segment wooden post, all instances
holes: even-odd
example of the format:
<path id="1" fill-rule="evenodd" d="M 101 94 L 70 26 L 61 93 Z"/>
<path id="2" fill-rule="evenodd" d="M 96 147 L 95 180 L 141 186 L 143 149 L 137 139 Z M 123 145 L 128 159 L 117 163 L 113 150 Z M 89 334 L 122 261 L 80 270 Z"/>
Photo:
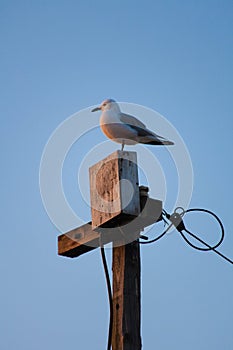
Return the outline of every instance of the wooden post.
<path id="1" fill-rule="evenodd" d="M 90 181 L 92 221 L 68 232 L 58 237 L 58 254 L 64 256 L 72 258 L 77 257 L 99 247 L 99 241 L 100 233 L 103 245 L 113 241 L 113 260 L 112 264 L 113 280 L 113 321 L 112 350 L 141 350 L 140 321 L 141 323 L 140 300 L 140 290 L 141 286 L 140 267 L 140 247 L 138 240 L 141 231 L 146 227 L 162 219 L 162 202 L 158 200 L 148 198 L 147 193 L 149 188 L 143 187 L 139 188 L 138 178 L 137 159 L 135 152 L 117 151 L 93 166 L 89 169 Z"/>
<path id="2" fill-rule="evenodd" d="M 135 152 L 131 152 L 117 151 L 93 166 L 89 169 L 91 189 L 92 228 L 111 226 L 117 227 L 120 220 L 139 217 L 140 209 L 140 199 L 138 179 L 137 157 Z M 138 241 L 134 239 L 140 235 L 140 231 L 134 232 L 130 232 L 122 226 L 120 240 L 113 240 L 113 262 L 112 266 L 113 274 L 113 321 L 112 350 L 141 350 L 140 324 L 140 253 Z M 133 237 L 129 243 L 129 236 Z"/>
<path id="3" fill-rule="evenodd" d="M 113 260 L 112 264 L 113 278 L 113 325 L 112 346 L 112 350 L 141 350 L 141 341 L 140 330 L 141 326 L 140 295 L 141 284 L 140 269 L 140 246 L 137 240 L 133 242 L 125 245 L 123 240 L 121 247 L 117 241 L 118 246 L 113 248 Z"/>

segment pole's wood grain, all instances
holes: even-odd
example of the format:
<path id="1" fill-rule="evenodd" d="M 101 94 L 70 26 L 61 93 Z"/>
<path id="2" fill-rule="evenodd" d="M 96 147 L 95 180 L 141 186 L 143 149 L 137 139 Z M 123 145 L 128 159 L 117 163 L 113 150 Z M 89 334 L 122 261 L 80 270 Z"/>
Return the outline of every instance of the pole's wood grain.
<path id="1" fill-rule="evenodd" d="M 112 346 L 112 350 L 141 350 L 141 341 L 140 330 L 141 326 L 140 297 L 141 280 L 140 273 L 140 246 L 137 241 L 135 241 L 125 245 L 123 240 L 121 247 L 118 241 L 118 246 L 113 248 L 113 260 L 112 264 L 113 276 L 113 327 Z"/>

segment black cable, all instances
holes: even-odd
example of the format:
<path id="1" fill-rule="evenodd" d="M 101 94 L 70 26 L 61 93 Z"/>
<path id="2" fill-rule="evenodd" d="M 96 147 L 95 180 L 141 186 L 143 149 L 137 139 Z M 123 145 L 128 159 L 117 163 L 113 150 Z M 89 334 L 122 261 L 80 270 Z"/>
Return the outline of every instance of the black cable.
<path id="1" fill-rule="evenodd" d="M 109 309 L 110 313 L 109 324 L 108 341 L 107 350 L 111 350 L 112 338 L 113 320 L 113 305 L 112 294 L 110 278 L 108 270 L 107 262 L 105 254 L 105 250 L 103 245 L 101 237 L 101 232 L 100 234 L 99 241 L 101 253 L 102 260 L 104 269 L 107 287 L 109 303 Z"/>
<path id="2" fill-rule="evenodd" d="M 233 261 L 221 253 L 216 249 L 222 242 L 224 238 L 224 234 L 225 234 L 223 225 L 221 221 L 217 215 L 211 211 L 206 209 L 198 208 L 194 208 L 185 210 L 181 207 L 177 207 L 172 215 L 168 214 L 163 208 L 162 214 L 164 222 L 167 223 L 165 217 L 170 220 L 171 224 L 167 227 L 165 231 L 157 237 L 149 241 L 143 242 L 139 241 L 140 244 L 149 244 L 155 242 L 164 236 L 168 231 L 173 224 L 177 230 L 181 235 L 188 245 L 197 250 L 202 251 L 213 251 L 227 261 L 233 264 Z M 210 214 L 216 219 L 220 226 L 221 230 L 221 236 L 218 242 L 213 246 L 210 245 L 197 236 L 193 233 L 186 229 L 182 218 L 186 213 L 195 211 L 204 212 Z M 184 231 L 200 242 L 208 248 L 199 247 L 190 242 L 184 234 L 183 231 Z M 179 209 L 181 211 L 179 214 Z"/>
<path id="3" fill-rule="evenodd" d="M 140 244 L 148 244 L 153 243 L 157 241 L 165 235 L 172 226 L 174 224 L 170 224 L 166 229 L 164 232 L 163 232 L 157 237 L 151 240 L 143 242 L 144 241 L 139 241 Z"/>
<path id="4" fill-rule="evenodd" d="M 204 248 L 198 247 L 194 245 L 193 246 L 191 242 L 189 242 L 191 246 L 195 249 L 202 251 L 207 251 L 212 250 L 218 247 L 222 242 L 224 238 L 224 229 L 223 225 L 221 221 L 216 214 L 209 210 L 205 209 L 197 208 L 192 208 L 194 209 L 189 209 L 183 212 L 181 215 L 182 217 L 185 213 L 197 211 L 200 212 L 204 212 L 209 214 L 213 216 L 218 222 L 220 226 L 221 230 L 221 237 L 217 244 L 213 246 L 209 246 L 203 241 L 202 243 L 208 247 L 209 248 Z M 185 231 L 190 234 L 192 233 L 190 232 L 189 232 L 185 227 Z M 197 236 L 193 237 L 196 238 L 196 237 Z"/>
<path id="5" fill-rule="evenodd" d="M 232 264 L 233 264 L 233 261 L 215 249 L 223 242 L 225 232 L 224 231 L 224 227 L 221 221 L 217 215 L 211 211 L 206 209 L 198 208 L 194 208 L 186 210 L 180 207 L 178 208 L 177 207 L 174 213 L 177 216 L 183 217 L 186 213 L 195 211 L 208 213 L 209 214 L 213 216 L 218 222 L 220 226 L 221 230 L 221 235 L 220 239 L 217 243 L 216 245 L 212 246 L 207 243 L 193 233 L 191 232 L 185 227 L 182 218 L 182 225 L 180 230 L 178 226 L 177 229 L 180 233 L 182 237 L 186 242 L 189 245 L 193 248 L 200 251 L 213 251 L 224 259 Z M 189 241 L 182 231 L 184 231 L 200 242 L 208 248 L 206 248 L 198 247 Z M 178 214 L 177 210 L 182 209 L 182 214 Z M 166 214 L 168 218 L 168 214 L 166 213 Z"/>
<path id="6" fill-rule="evenodd" d="M 186 232 L 194 238 L 196 239 L 203 244 L 209 248 L 207 249 L 201 248 L 194 245 L 188 240 L 182 232 L 180 232 L 180 233 L 183 238 L 189 245 L 195 249 L 204 251 L 208 251 L 212 250 L 213 251 L 224 259 L 232 264 L 233 264 L 233 261 L 218 251 L 213 247 L 212 247 L 201 239 L 191 232 L 186 229 L 185 228 L 185 232 Z"/>

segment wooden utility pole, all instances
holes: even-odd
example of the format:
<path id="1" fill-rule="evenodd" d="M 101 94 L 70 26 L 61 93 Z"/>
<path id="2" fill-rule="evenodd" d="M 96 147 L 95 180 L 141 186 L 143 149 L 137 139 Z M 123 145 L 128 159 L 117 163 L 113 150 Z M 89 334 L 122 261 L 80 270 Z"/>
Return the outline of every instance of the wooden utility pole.
<path id="1" fill-rule="evenodd" d="M 141 302 L 140 292 L 141 288 L 140 265 L 140 247 L 137 240 L 126 245 L 122 242 L 123 246 L 113 247 L 113 260 L 112 264 L 113 276 L 113 325 L 112 348 L 114 350 L 124 349 L 125 350 L 137 350 L 141 349 L 141 338 L 140 334 L 141 324 L 141 312 L 140 310 Z"/>
<path id="2" fill-rule="evenodd" d="M 129 219 L 136 218 L 140 212 L 140 201 L 138 181 L 138 174 L 136 152 L 126 152 L 118 151 L 91 167 L 89 171 L 90 175 L 90 181 L 92 217 L 92 225 L 93 229 L 100 226 L 108 226 L 112 223 L 115 227 L 119 219 L 129 221 Z M 141 350 L 140 329 L 140 260 L 139 245 L 137 240 L 133 242 L 127 242 L 127 234 L 123 228 L 117 240 L 113 241 L 113 260 L 112 264 L 113 280 L 113 321 L 112 350 Z M 134 235 L 134 239 L 140 236 L 140 231 L 129 233 Z"/>
<path id="3" fill-rule="evenodd" d="M 148 188 L 139 188 L 138 177 L 137 161 L 135 152 L 117 151 L 93 166 L 89 169 L 90 179 L 90 186 L 92 221 L 76 229 L 70 231 L 58 237 L 58 254 L 69 257 L 77 257 L 98 247 L 100 235 L 102 244 L 113 242 L 113 259 L 112 263 L 113 281 L 113 319 L 112 350 L 141 350 L 141 337 L 140 333 L 141 323 L 140 295 L 141 285 L 140 262 L 140 247 L 138 240 L 140 236 L 140 232 L 147 226 L 161 220 L 162 208 L 162 202 L 158 200 L 148 198 L 147 194 Z"/>

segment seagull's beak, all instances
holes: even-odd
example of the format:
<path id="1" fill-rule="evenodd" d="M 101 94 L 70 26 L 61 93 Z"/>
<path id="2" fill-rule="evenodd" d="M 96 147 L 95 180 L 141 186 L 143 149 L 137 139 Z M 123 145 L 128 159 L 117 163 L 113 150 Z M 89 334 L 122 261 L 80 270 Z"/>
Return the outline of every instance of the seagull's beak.
<path id="1" fill-rule="evenodd" d="M 95 112 L 101 110 L 101 107 L 97 107 L 91 110 L 93 111 L 90 112 Z"/>

